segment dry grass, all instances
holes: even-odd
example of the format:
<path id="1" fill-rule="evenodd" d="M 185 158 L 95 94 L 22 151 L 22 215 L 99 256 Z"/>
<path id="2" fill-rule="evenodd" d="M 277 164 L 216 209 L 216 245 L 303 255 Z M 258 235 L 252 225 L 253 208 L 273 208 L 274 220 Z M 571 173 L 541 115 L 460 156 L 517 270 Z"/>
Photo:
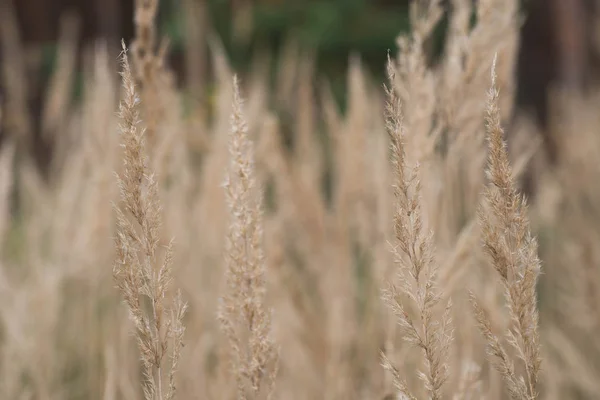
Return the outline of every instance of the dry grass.
<path id="1" fill-rule="evenodd" d="M 493 332 L 485 310 L 480 305 L 473 294 L 471 298 L 478 324 L 488 343 L 490 356 L 494 358 L 495 367 L 500 372 L 513 399 L 538 398 L 537 387 L 541 361 L 538 326 L 539 320 L 537 306 L 536 285 L 541 269 L 536 241 L 531 235 L 525 202 L 516 190 L 509 161 L 498 109 L 498 91 L 496 85 L 495 62 L 492 68 L 492 88 L 490 89 L 487 112 L 487 126 L 489 146 L 489 165 L 487 170 L 490 183 L 484 191 L 484 204 L 479 212 L 479 219 L 482 226 L 482 236 L 483 246 L 502 282 L 512 325 L 506 334 L 508 343 L 512 346 L 523 363 L 526 371 L 526 379 L 516 375 L 514 366 L 500 340 Z"/>
<path id="2" fill-rule="evenodd" d="M 182 300 L 180 292 L 173 300 L 173 306 L 166 304 L 172 280 L 173 242 L 167 245 L 163 260 L 158 260 L 161 220 L 157 181 L 147 165 L 144 146 L 145 132 L 140 125 L 138 106 L 139 102 L 127 56 L 123 54 L 123 99 L 120 106 L 121 131 L 124 151 L 124 168 L 118 179 L 122 206 L 116 209 L 117 216 L 116 259 L 113 269 L 114 278 L 130 311 L 130 318 L 134 325 L 142 363 L 144 377 L 143 386 L 145 398 L 149 400 L 174 399 L 176 394 L 175 375 L 180 358 L 184 332 L 183 319 L 187 306 Z M 164 366 L 170 349 L 170 367 Z"/>
<path id="3" fill-rule="evenodd" d="M 219 320 L 223 330 L 228 339 L 231 352 L 231 363 L 237 386 L 239 399 L 259 398 L 263 391 L 268 399 L 272 397 L 277 372 L 278 352 L 272 337 L 271 311 L 265 308 L 266 282 L 266 269 L 263 246 L 262 207 L 262 196 L 255 177 L 254 153 L 242 112 L 242 102 L 236 76 L 233 83 L 234 91 L 231 134 L 229 141 L 231 163 L 226 180 L 225 187 L 231 218 L 226 251 L 226 292 L 219 309 Z"/>
<path id="4" fill-rule="evenodd" d="M 387 119 L 387 131 L 391 138 L 392 164 L 396 174 L 394 186 L 396 200 L 394 218 L 395 245 L 393 249 L 393 255 L 401 270 L 397 275 L 398 282 L 385 291 L 383 297 L 398 320 L 398 324 L 406 341 L 422 349 L 427 371 L 418 373 L 425 383 L 429 399 L 443 399 L 442 387 L 448 378 L 449 368 L 447 359 L 452 340 L 452 330 L 450 317 L 451 301 L 450 299 L 442 316 L 436 319 L 435 312 L 441 298 L 437 284 L 439 266 L 434 258 L 433 234 L 424 225 L 422 212 L 420 176 L 418 166 L 407 165 L 405 149 L 405 132 L 402 119 L 401 103 L 393 88 L 386 88 L 388 99 L 386 111 Z M 415 398 L 409 391 L 406 384 L 398 375 L 390 360 L 384 354 L 384 368 L 394 372 L 395 384 L 402 394 L 410 398 Z M 403 295 L 412 301 L 420 321 L 413 319 L 400 299 Z M 388 75 L 390 82 L 394 83 L 395 73 L 391 61 L 388 62 Z"/>
<path id="5" fill-rule="evenodd" d="M 0 234 L 3 244 L 0 260 L 0 399 L 308 399 L 533 399 L 596 398 L 600 392 L 600 344 L 595 333 L 600 322 L 599 231 L 597 96 L 584 99 L 558 96 L 552 126 L 561 152 L 557 166 L 540 168 L 538 194 L 528 206 L 518 191 L 519 178 L 539 148 L 530 128 L 505 125 L 512 111 L 514 54 L 517 47 L 518 2 L 510 0 L 452 1 L 447 43 L 440 61 L 431 66 L 424 47 L 443 14 L 441 1 L 414 2 L 411 15 L 412 31 L 398 39 L 398 58 L 389 60 L 386 88 L 369 79 L 356 56 L 349 61 L 347 111 L 341 114 L 326 83 L 315 85 L 314 59 L 292 42 L 286 42 L 275 87 L 271 87 L 266 59 L 256 59 L 256 68 L 240 84 L 216 38 L 203 51 L 194 51 L 194 41 L 209 34 L 190 21 L 203 10 L 188 0 L 188 91 L 177 87 L 155 28 L 157 0 L 136 1 L 136 39 L 118 67 L 106 47 L 100 43 L 86 52 L 83 99 L 77 104 L 69 100 L 76 20 L 64 18 L 59 65 L 43 103 L 41 124 L 34 124 L 27 110 L 28 58 L 20 43 L 10 9 L 1 9 L 1 46 L 9 55 L 1 67 L 5 94 L 0 115 L 4 139 L 0 153 Z M 56 152 L 49 171 L 40 171 L 33 156 L 33 127 L 38 125 Z M 183 97 L 199 95 L 208 83 L 216 89 L 211 101 L 194 101 L 190 112 L 184 112 Z M 519 141 L 512 142 L 510 159 L 504 143 L 519 131 Z"/>

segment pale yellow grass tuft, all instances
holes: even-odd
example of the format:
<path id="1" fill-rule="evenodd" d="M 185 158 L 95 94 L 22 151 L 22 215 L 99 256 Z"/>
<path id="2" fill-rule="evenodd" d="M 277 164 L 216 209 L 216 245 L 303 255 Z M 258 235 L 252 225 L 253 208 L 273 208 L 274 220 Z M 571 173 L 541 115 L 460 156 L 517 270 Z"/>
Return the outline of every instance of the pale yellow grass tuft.
<path id="1" fill-rule="evenodd" d="M 539 320 L 537 307 L 536 286 L 541 267 L 537 254 L 537 243 L 530 230 L 525 199 L 517 192 L 512 175 L 512 169 L 509 163 L 503 131 L 500 124 L 500 114 L 498 106 L 498 90 L 496 86 L 495 61 L 492 70 L 492 86 L 489 92 L 487 110 L 487 131 L 489 146 L 488 177 L 489 183 L 484 192 L 484 202 L 479 211 L 479 219 L 482 226 L 483 246 L 501 280 L 512 324 L 506 335 L 507 341 L 514 349 L 525 368 L 525 377 L 519 376 L 515 369 L 514 364 L 500 340 L 493 332 L 487 313 L 479 304 L 475 296 L 471 293 L 471 299 L 479 326 L 488 343 L 490 355 L 506 383 L 511 397 L 515 399 L 534 399 L 538 397 L 538 376 L 541 364 L 540 343 L 538 328 Z"/>
<path id="2" fill-rule="evenodd" d="M 146 400 L 172 400 L 176 394 L 175 374 L 179 360 L 184 335 L 183 317 L 187 306 L 182 300 L 180 292 L 173 300 L 173 305 L 167 304 L 172 275 L 173 243 L 169 243 L 163 260 L 159 260 L 159 235 L 161 223 L 161 216 L 156 179 L 147 166 L 147 160 L 144 154 L 144 130 L 140 125 L 138 108 L 139 102 L 123 43 L 122 72 L 124 94 L 120 106 L 121 132 L 124 151 L 124 170 L 118 177 L 122 205 L 116 208 L 118 223 L 116 240 L 117 256 L 114 266 L 114 278 L 128 306 L 138 342 L 145 379 L 143 385 Z M 170 364 L 164 359 L 170 354 Z"/>
<path id="3" fill-rule="evenodd" d="M 434 248 L 433 235 L 423 223 L 418 165 L 409 165 L 406 158 L 404 141 L 407 134 L 404 129 L 399 98 L 392 86 L 386 88 L 388 101 L 386 109 L 386 128 L 392 143 L 393 166 L 396 175 L 394 185 L 396 201 L 394 215 L 394 226 L 395 238 L 393 250 L 395 261 L 400 267 L 397 276 L 398 283 L 392 282 L 389 288 L 384 291 L 383 299 L 394 313 L 405 340 L 422 349 L 426 370 L 418 374 L 424 382 L 429 398 L 436 400 L 443 398 L 442 388 L 448 377 L 448 354 L 453 336 L 450 317 L 451 301 L 448 302 L 444 312 L 439 321 L 436 314 L 441 297 L 441 292 L 436 286 L 438 266 L 434 258 Z M 410 398 L 414 398 L 390 361 L 384 354 L 384 367 L 393 373 L 396 387 L 400 393 Z M 391 86 L 395 80 L 395 72 L 392 62 L 388 59 L 388 78 Z M 411 317 L 410 308 L 415 307 L 420 318 Z"/>
<path id="4" fill-rule="evenodd" d="M 253 145 L 249 137 L 242 110 L 242 101 L 237 77 L 233 79 L 233 106 L 229 139 L 230 162 L 227 177 L 224 185 L 231 218 L 227 235 L 225 280 L 227 289 L 219 308 L 219 318 L 222 328 L 228 339 L 231 352 L 233 372 L 237 386 L 239 399 L 254 399 L 272 396 L 277 373 L 279 354 L 272 335 L 271 312 L 265 305 L 266 283 L 266 266 L 263 250 L 262 195 L 256 180 Z"/>

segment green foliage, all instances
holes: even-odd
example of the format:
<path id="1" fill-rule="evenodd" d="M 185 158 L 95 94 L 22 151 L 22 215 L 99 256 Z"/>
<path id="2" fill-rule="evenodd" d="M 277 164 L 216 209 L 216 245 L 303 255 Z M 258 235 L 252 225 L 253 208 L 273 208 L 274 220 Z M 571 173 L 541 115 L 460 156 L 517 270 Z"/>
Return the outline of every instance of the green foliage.
<path id="1" fill-rule="evenodd" d="M 408 9 L 408 0 L 260 0 L 253 2 L 248 13 L 252 28 L 249 37 L 245 37 L 243 41 L 236 41 L 234 36 L 236 15 L 241 9 L 233 9 L 229 0 L 207 0 L 210 25 L 223 42 L 233 65 L 239 71 L 245 70 L 249 67 L 255 53 L 266 48 L 275 56 L 282 47 L 285 40 L 291 37 L 297 40 L 300 46 L 315 55 L 319 74 L 327 77 L 331 82 L 334 93 L 338 99 L 342 99 L 345 88 L 345 73 L 349 55 L 355 52 L 360 54 L 367 69 L 376 76 L 383 78 L 382 67 L 388 50 L 395 51 L 395 40 L 398 34 L 409 30 Z M 162 32 L 170 37 L 175 51 L 182 49 L 184 32 L 182 18 L 181 1 L 163 1 Z"/>

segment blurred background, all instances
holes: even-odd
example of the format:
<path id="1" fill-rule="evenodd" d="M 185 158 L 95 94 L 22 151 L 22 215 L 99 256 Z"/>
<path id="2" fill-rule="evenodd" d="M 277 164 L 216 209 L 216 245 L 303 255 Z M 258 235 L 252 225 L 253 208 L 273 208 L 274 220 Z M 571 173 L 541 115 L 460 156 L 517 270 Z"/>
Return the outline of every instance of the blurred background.
<path id="1" fill-rule="evenodd" d="M 272 64 L 271 74 L 275 78 L 278 55 L 292 42 L 298 45 L 304 55 L 315 60 L 315 79 L 325 79 L 330 83 L 336 99 L 343 109 L 348 60 L 351 54 L 360 54 L 364 66 L 376 81 L 382 81 L 384 61 L 388 50 L 396 54 L 396 36 L 409 30 L 408 0 L 162 0 L 158 14 L 159 35 L 169 40 L 169 62 L 179 78 L 179 85 L 188 88 L 187 93 L 198 100 L 210 101 L 212 80 L 208 47 L 212 37 L 223 44 L 233 69 L 242 74 L 250 70 L 255 61 L 268 55 Z M 515 79 L 517 83 L 516 110 L 531 113 L 543 128 L 548 117 L 547 93 L 550 87 L 559 86 L 579 90 L 591 87 L 599 72 L 596 19 L 598 5 L 596 0 L 521 0 L 522 17 Z M 57 66 L 57 44 L 63 27 L 66 35 L 75 36 L 78 53 L 74 99 L 81 91 L 81 68 L 83 50 L 98 40 L 107 41 L 113 54 L 117 54 L 121 37 L 128 41 L 134 36 L 134 0 L 1 0 L 3 24 L 0 37 L 16 34 L 23 45 L 27 75 L 30 82 L 27 95 L 32 112 L 39 112 L 47 81 Z M 446 15 L 426 44 L 433 64 L 444 45 L 444 38 L 448 27 Z M 5 57 L 10 44 L 3 39 L 0 58 Z M 452 11 L 452 1 L 442 1 L 446 11 Z M 15 31 L 11 33 L 7 21 L 14 18 Z"/>

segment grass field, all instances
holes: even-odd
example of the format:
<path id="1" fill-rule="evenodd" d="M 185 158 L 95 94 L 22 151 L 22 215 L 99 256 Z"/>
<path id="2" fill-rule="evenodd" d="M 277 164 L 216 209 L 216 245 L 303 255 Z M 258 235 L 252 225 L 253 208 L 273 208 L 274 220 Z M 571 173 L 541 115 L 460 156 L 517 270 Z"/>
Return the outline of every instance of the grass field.
<path id="1" fill-rule="evenodd" d="M 251 73 L 238 78 L 216 38 L 210 45 L 214 98 L 190 101 L 188 88 L 178 86 L 154 26 L 157 0 L 137 3 L 135 41 L 125 44 L 118 60 L 100 43 L 86 55 L 81 102 L 71 103 L 75 49 L 68 35 L 63 38 L 39 121 L 31 118 L 25 105 L 27 81 L 21 68 L 25 55 L 14 36 L 2 42 L 10 55 L 1 67 L 6 90 L 1 115 L 4 138 L 0 151 L 0 232 L 3 244 L 0 260 L 0 399 L 131 399 L 563 399 L 596 398 L 600 392 L 599 292 L 600 184 L 597 95 L 581 98 L 558 92 L 553 98 L 551 129 L 545 134 L 557 143 L 559 161 L 547 163 L 536 127 L 524 117 L 512 120 L 519 6 L 517 0 L 454 1 L 444 53 L 436 65 L 428 63 L 424 46 L 442 17 L 440 1 L 411 8 L 411 32 L 398 38 L 398 57 L 388 58 L 385 83 L 372 81 L 357 55 L 349 59 L 345 113 L 341 112 L 328 84 L 316 75 L 313 60 L 290 42 L 280 61 L 274 85 L 261 58 Z M 42 171 L 32 154 L 34 126 L 39 126 L 43 140 L 53 143 L 52 161 Z M 527 202 L 519 190 L 526 172 L 537 183 Z"/>

